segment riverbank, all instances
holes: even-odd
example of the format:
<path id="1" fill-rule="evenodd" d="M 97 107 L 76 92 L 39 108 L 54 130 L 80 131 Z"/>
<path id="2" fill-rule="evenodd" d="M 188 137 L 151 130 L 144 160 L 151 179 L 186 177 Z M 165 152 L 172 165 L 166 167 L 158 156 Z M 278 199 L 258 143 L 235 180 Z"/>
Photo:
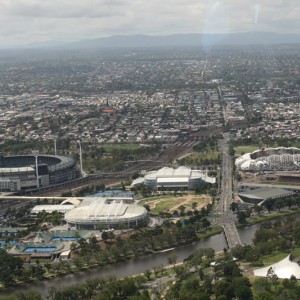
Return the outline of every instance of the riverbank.
<path id="1" fill-rule="evenodd" d="M 282 211 L 275 213 L 265 215 L 261 216 L 252 217 L 248 218 L 246 223 L 244 224 L 242 224 L 236 223 L 236 225 L 239 229 L 240 228 L 253 225 L 256 224 L 272 220 L 282 217 L 283 217 L 296 214 L 300 214 L 300 208 L 296 209 L 294 209 Z"/>

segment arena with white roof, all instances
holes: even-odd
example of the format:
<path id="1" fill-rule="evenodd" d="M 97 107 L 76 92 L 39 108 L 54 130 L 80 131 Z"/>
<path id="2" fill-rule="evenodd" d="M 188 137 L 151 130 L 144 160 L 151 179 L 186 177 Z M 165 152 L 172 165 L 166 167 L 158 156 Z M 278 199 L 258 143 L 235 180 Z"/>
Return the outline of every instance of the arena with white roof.
<path id="1" fill-rule="evenodd" d="M 251 153 L 247 153 L 241 156 L 236 159 L 235 164 L 238 169 L 242 171 L 272 171 L 275 169 L 278 171 L 300 171 L 300 149 L 295 147 L 278 147 L 276 148 L 268 148 L 261 150 L 257 150 Z"/>
<path id="2" fill-rule="evenodd" d="M 152 171 L 147 173 L 143 178 L 139 178 L 133 181 L 131 185 L 133 188 L 140 184 L 144 184 L 145 186 L 158 191 L 177 190 L 190 190 L 201 184 L 206 183 L 214 184 L 216 181 L 216 179 L 207 175 L 206 173 L 200 170 L 193 170 L 186 167 L 182 166 L 176 169 L 167 167 L 162 168 L 157 171 Z"/>
<path id="3" fill-rule="evenodd" d="M 65 214 L 65 220 L 70 226 L 74 226 L 78 229 L 91 229 L 114 228 L 131 228 L 140 225 L 147 225 L 149 217 L 147 211 L 144 207 L 129 203 L 121 199 L 114 199 L 114 200 L 103 198 L 89 198 L 82 201 L 82 203 L 77 207 L 72 209 Z"/>

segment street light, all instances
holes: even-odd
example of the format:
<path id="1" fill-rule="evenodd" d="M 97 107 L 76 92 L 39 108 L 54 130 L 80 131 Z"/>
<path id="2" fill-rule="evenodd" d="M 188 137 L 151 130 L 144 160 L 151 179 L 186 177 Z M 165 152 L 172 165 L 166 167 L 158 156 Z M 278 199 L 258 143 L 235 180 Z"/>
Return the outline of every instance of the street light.
<path id="1" fill-rule="evenodd" d="M 80 167 L 81 177 L 83 174 L 82 159 L 82 151 L 81 144 L 80 140 L 77 140 L 78 146 L 79 144 L 80 154 Z"/>
<path id="2" fill-rule="evenodd" d="M 32 153 L 35 158 L 36 172 L 36 178 L 37 184 L 37 188 L 39 188 L 39 181 L 38 166 L 38 160 L 39 150 L 32 150 Z"/>

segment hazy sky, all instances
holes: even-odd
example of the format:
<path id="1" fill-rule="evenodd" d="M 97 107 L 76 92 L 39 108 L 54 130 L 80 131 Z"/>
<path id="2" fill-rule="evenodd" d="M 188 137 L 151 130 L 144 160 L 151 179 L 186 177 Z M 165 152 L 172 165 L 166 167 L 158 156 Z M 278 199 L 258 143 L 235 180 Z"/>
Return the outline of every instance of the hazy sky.
<path id="1" fill-rule="evenodd" d="M 300 33 L 300 0 L 294 0 L 172 0 L 0 0 L 0 47 L 5 47 L 49 41 L 71 41 L 116 35 L 144 34 L 159 35 L 178 33 L 221 33 L 251 31 L 270 31 L 284 33 Z"/>

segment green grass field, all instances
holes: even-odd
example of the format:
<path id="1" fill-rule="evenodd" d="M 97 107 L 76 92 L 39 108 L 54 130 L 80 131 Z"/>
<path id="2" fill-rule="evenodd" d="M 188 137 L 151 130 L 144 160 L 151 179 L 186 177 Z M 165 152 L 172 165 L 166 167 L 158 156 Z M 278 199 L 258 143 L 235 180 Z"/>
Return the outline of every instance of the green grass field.
<path id="1" fill-rule="evenodd" d="M 299 260 L 300 258 L 300 248 L 294 248 L 292 251 L 293 259 L 295 260 Z"/>
<path id="2" fill-rule="evenodd" d="M 187 211 L 193 208 L 192 207 L 193 202 L 195 202 L 199 205 L 200 205 L 207 201 L 207 197 L 205 198 L 193 195 L 191 198 L 191 195 L 180 196 L 168 195 L 164 195 L 166 196 L 153 197 L 140 201 L 138 204 L 142 206 L 146 204 L 150 205 L 151 212 L 156 213 L 158 213 L 164 211 L 170 210 L 170 212 L 173 212 L 173 207 L 176 206 L 184 205 Z"/>
<path id="3" fill-rule="evenodd" d="M 164 211 L 168 209 L 174 207 L 172 206 L 178 205 L 184 201 L 183 199 L 174 199 L 170 200 L 165 200 L 156 204 L 155 208 L 152 209 L 153 214 L 154 213 L 158 213 L 162 211 Z"/>
<path id="4" fill-rule="evenodd" d="M 276 263 L 280 261 L 286 257 L 287 257 L 289 253 L 287 252 L 276 252 L 269 255 L 263 256 L 261 259 L 261 260 L 266 266 L 272 264 Z"/>
<path id="5" fill-rule="evenodd" d="M 245 146 L 239 146 L 235 148 L 236 153 L 240 155 L 244 154 L 245 153 L 249 153 L 250 151 L 250 153 L 256 150 L 258 150 L 258 146 L 256 145 L 249 145 Z"/>

